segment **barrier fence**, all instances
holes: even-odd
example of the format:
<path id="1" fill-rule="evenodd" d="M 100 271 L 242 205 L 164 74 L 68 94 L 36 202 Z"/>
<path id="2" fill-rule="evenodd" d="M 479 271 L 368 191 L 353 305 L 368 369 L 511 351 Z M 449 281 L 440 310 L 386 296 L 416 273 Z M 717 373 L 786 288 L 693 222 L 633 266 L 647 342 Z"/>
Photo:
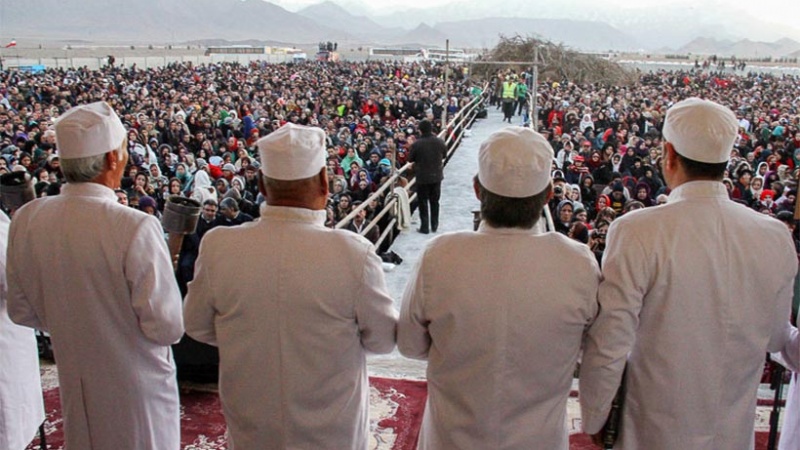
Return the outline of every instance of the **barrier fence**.
<path id="1" fill-rule="evenodd" d="M 226 62 L 230 63 L 235 62 L 242 64 L 248 64 L 253 61 L 274 64 L 291 62 L 295 61 L 291 54 L 241 54 L 237 55 L 225 54 L 215 54 L 210 56 L 199 55 L 123 56 L 115 57 L 115 66 L 122 67 L 131 67 L 135 65 L 140 68 L 145 69 L 163 67 L 170 64 L 190 62 L 195 65 L 209 64 Z M 27 58 L 11 55 L 3 55 L 3 67 L 7 69 L 21 69 L 39 66 L 43 66 L 49 69 L 56 68 L 70 69 L 80 67 L 86 67 L 91 70 L 98 70 L 108 65 L 108 57 L 73 57 L 69 56 L 44 58 Z"/>
<path id="2" fill-rule="evenodd" d="M 398 223 L 398 211 L 399 203 L 394 191 L 400 178 L 409 173 L 413 163 L 408 163 L 396 170 L 396 165 L 393 159 L 392 164 L 393 175 L 384 183 L 360 205 L 355 208 L 345 217 L 335 225 L 335 229 L 344 229 L 360 211 L 364 210 L 373 200 L 380 199 L 387 190 L 392 190 L 382 208 L 360 233 L 363 236 L 374 228 L 387 214 L 391 214 L 392 219 L 388 222 L 375 245 L 379 249 L 387 238 L 393 234 Z M 445 166 L 459 146 L 465 133 L 483 106 L 487 97 L 487 90 L 488 84 L 484 84 L 481 95 L 475 97 L 452 118 L 437 136 L 444 140 L 448 149 L 445 161 Z M 410 204 L 416 199 L 416 192 L 412 193 L 411 189 L 415 183 L 414 177 L 403 187 L 408 195 Z"/>

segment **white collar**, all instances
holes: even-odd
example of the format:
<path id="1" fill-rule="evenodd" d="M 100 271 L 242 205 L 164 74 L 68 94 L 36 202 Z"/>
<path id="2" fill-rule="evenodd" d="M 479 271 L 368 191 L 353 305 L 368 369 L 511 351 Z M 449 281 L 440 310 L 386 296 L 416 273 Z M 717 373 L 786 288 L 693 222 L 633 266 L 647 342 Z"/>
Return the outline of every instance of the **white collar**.
<path id="1" fill-rule="evenodd" d="M 711 181 L 704 180 L 700 181 L 692 181 L 681 184 L 670 193 L 668 203 L 695 198 L 728 198 L 728 193 L 726 187 L 719 181 Z"/>

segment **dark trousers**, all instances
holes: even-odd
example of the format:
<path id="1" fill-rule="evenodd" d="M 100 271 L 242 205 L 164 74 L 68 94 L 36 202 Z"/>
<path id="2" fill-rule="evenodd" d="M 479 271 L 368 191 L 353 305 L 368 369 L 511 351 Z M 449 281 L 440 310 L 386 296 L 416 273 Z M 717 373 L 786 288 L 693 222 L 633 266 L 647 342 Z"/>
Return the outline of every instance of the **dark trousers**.
<path id="1" fill-rule="evenodd" d="M 417 193 L 420 221 L 420 230 L 425 231 L 435 231 L 438 229 L 439 207 L 439 202 L 441 191 L 441 182 L 434 182 L 436 183 L 417 184 Z"/>
<path id="2" fill-rule="evenodd" d="M 522 115 L 523 109 L 528 107 L 527 106 L 527 98 L 523 97 L 519 97 L 516 103 L 518 111 L 517 110 L 517 115 Z"/>
<path id="3" fill-rule="evenodd" d="M 503 99 L 502 108 L 503 108 L 504 118 L 510 120 L 514 115 L 515 107 L 515 103 L 514 99 Z"/>

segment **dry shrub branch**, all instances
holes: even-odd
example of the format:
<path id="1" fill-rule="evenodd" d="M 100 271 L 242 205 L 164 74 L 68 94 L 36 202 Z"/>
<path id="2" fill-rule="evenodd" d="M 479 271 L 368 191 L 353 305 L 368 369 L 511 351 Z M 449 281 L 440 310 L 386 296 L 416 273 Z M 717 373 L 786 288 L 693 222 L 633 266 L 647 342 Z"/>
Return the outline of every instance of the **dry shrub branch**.
<path id="1" fill-rule="evenodd" d="M 508 37 L 500 34 L 500 41 L 485 59 L 489 61 L 534 61 L 534 48 L 538 45 L 539 76 L 540 80 L 560 81 L 565 80 L 580 84 L 589 83 L 598 83 L 610 85 L 629 85 L 636 82 L 638 75 L 625 69 L 618 64 L 601 58 L 595 55 L 585 54 L 569 49 L 562 45 L 530 36 L 525 37 L 518 35 Z M 486 64 L 482 65 L 477 61 L 473 73 L 485 76 L 497 72 L 501 67 Z M 528 71 L 529 67 L 509 65 L 508 68 Z"/>

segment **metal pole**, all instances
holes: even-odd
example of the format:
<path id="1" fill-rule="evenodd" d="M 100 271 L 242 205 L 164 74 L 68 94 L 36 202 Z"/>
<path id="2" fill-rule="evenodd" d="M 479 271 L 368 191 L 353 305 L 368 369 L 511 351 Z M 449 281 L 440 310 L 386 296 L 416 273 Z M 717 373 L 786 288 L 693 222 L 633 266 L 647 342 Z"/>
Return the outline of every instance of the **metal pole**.
<path id="1" fill-rule="evenodd" d="M 444 75 L 444 105 L 441 115 L 441 124 L 442 130 L 445 130 L 446 125 L 447 109 L 449 105 L 448 75 L 449 61 L 449 38 L 446 41 L 446 49 Z"/>
<path id="2" fill-rule="evenodd" d="M 45 432 L 44 422 L 40 425 L 39 429 L 40 443 L 40 449 L 43 450 L 47 450 L 46 431 Z"/>
<path id="3" fill-rule="evenodd" d="M 783 366 L 773 361 L 769 361 L 772 371 L 770 383 L 771 383 L 770 388 L 775 390 L 774 403 L 769 418 L 770 427 L 768 437 L 767 450 L 775 450 L 777 446 L 778 431 L 780 411 L 781 407 L 780 402 L 782 397 L 783 385 L 783 376 L 785 369 Z"/>
<path id="4" fill-rule="evenodd" d="M 394 177 L 397 171 L 397 165 L 396 161 L 397 153 L 397 147 L 395 147 L 390 160 L 391 164 L 391 169 L 390 173 L 392 177 L 391 187 L 391 191 L 386 197 L 387 199 L 391 198 L 396 195 L 394 192 L 397 186 L 397 177 Z M 387 247 L 387 252 L 391 247 L 392 242 L 393 244 L 394 238 L 394 229 L 396 225 L 392 225 L 389 230 L 389 236 L 388 234 L 389 244 Z M 399 214 L 399 197 L 395 204 L 392 208 L 392 218 L 396 220 Z"/>
<path id="5" fill-rule="evenodd" d="M 534 47 L 534 63 L 533 68 L 532 93 L 532 117 L 530 118 L 533 130 L 538 132 L 538 97 L 537 93 L 538 81 L 538 43 Z"/>

